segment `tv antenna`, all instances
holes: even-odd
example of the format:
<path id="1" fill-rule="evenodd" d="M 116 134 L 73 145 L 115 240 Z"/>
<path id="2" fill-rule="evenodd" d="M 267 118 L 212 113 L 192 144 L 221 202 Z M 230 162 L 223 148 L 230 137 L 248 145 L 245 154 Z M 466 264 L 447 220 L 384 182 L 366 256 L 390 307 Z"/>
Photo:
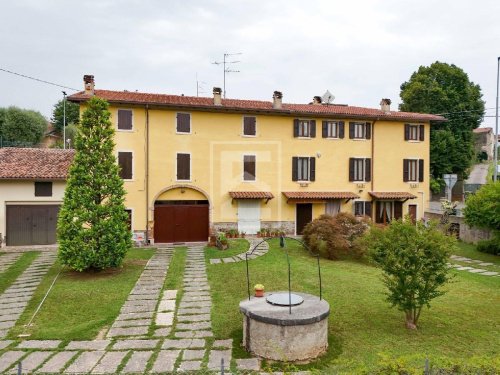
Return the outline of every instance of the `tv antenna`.
<path id="1" fill-rule="evenodd" d="M 196 95 L 198 98 L 199 94 L 201 94 L 206 93 L 205 88 L 205 86 L 203 86 L 207 83 L 204 81 L 199 81 L 198 79 L 198 75 L 196 72 Z"/>
<path id="2" fill-rule="evenodd" d="M 335 97 L 328 89 L 323 95 L 321 98 L 322 98 L 322 102 L 327 104 L 328 105 L 332 103 L 334 101 Z"/>
<path id="3" fill-rule="evenodd" d="M 241 55 L 243 53 L 224 53 L 223 57 L 223 61 L 215 61 L 211 64 L 219 65 L 223 65 L 223 71 L 224 75 L 223 82 L 223 97 L 226 98 L 226 74 L 229 73 L 237 73 L 241 71 L 237 70 L 233 70 L 230 68 L 230 64 L 235 64 L 240 62 L 242 61 L 228 61 L 227 59 L 231 56 Z"/>

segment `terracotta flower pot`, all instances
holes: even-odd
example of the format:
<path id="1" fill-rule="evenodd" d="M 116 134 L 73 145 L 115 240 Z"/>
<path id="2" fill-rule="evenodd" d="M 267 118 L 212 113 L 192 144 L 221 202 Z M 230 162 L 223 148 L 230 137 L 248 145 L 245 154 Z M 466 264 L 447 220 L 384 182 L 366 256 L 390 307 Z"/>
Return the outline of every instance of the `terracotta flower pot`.
<path id="1" fill-rule="evenodd" d="M 264 297 L 264 289 L 255 289 L 255 297 Z"/>

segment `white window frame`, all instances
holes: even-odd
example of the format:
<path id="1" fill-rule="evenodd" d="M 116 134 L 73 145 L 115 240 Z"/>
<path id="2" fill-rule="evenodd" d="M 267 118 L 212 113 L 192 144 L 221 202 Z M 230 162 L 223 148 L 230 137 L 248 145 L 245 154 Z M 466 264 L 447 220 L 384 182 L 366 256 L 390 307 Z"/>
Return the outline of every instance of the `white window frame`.
<path id="1" fill-rule="evenodd" d="M 298 131 L 297 138 L 310 139 L 311 139 L 311 120 L 307 119 L 299 119 L 298 121 L 299 127 Z M 301 135 L 301 130 L 305 129 L 306 127 L 307 129 L 307 135 Z M 305 126 L 307 123 L 307 127 Z"/>
<path id="2" fill-rule="evenodd" d="M 178 151 L 177 153 L 176 151 L 175 159 L 176 163 L 175 164 L 175 181 L 180 182 L 191 182 L 192 180 L 192 154 L 193 153 L 189 152 Z M 178 154 L 188 154 L 190 155 L 189 164 L 190 162 L 189 169 L 190 174 L 189 179 L 186 180 L 182 179 L 177 179 L 178 173 Z"/>
<path id="3" fill-rule="evenodd" d="M 408 161 L 408 183 L 414 183 L 419 182 L 419 160 L 421 159 L 415 158 L 409 158 Z M 415 166 L 414 176 L 415 174 L 415 179 L 412 179 L 411 176 L 411 166 L 413 162 Z"/>
<path id="4" fill-rule="evenodd" d="M 327 129 L 327 134 L 326 138 L 331 139 L 339 139 L 339 121 L 327 120 L 326 119 Z M 334 136 L 333 136 L 331 131 L 333 126 L 334 125 L 336 132 L 335 131 L 336 135 Z"/>
<path id="5" fill-rule="evenodd" d="M 352 182 L 355 183 L 362 183 L 366 182 L 366 159 L 370 159 L 369 158 L 363 157 L 353 157 L 354 161 L 355 159 L 354 166 L 354 178 Z M 362 178 L 361 180 L 357 180 L 356 177 L 356 162 L 360 162 L 362 167 Z"/>
<path id="6" fill-rule="evenodd" d="M 176 134 L 183 135 L 187 135 L 192 134 L 192 127 L 193 129 L 192 122 L 192 114 L 189 112 L 175 112 L 175 122 L 174 120 L 175 126 L 175 130 Z M 177 115 L 179 114 L 185 114 L 189 115 L 189 132 L 180 132 L 178 129 L 178 119 Z"/>
<path id="7" fill-rule="evenodd" d="M 420 124 L 408 124 L 409 129 L 408 134 L 408 141 L 411 142 L 421 142 L 420 139 Z M 413 128 L 415 132 L 416 138 L 412 138 L 411 136 L 412 134 L 412 130 Z"/>
<path id="8" fill-rule="evenodd" d="M 310 165 L 310 157 L 308 156 L 297 156 L 297 182 L 301 183 L 302 182 L 310 182 L 310 175 L 311 170 Z M 307 161 L 307 179 L 301 179 L 299 176 L 300 174 L 300 170 L 299 166 L 301 159 L 306 159 Z"/>
<path id="9" fill-rule="evenodd" d="M 133 150 L 125 149 L 121 149 L 116 151 L 116 160 L 119 167 L 119 153 L 126 153 L 124 152 L 131 153 L 132 155 L 132 178 L 130 179 L 121 179 L 126 182 L 134 181 L 135 175 L 135 154 Z"/>
<path id="10" fill-rule="evenodd" d="M 242 181 L 248 183 L 253 183 L 257 181 L 257 155 L 255 154 L 245 153 L 247 154 L 243 154 L 242 159 L 242 165 L 243 169 L 242 174 Z M 245 170 L 244 166 L 245 160 L 245 156 L 254 156 L 255 160 L 255 175 L 253 180 L 246 180 L 245 177 Z"/>
<path id="11" fill-rule="evenodd" d="M 135 119 L 134 112 L 132 108 L 117 108 L 116 111 L 116 118 L 115 125 L 116 131 L 121 132 L 125 132 L 125 133 L 129 132 L 134 132 L 135 128 Z M 118 117 L 119 119 L 118 112 L 120 110 L 126 110 L 131 112 L 132 129 L 120 129 L 118 125 Z"/>
<path id="12" fill-rule="evenodd" d="M 253 138 L 257 137 L 257 116 L 253 116 L 246 115 L 242 116 L 242 137 L 248 137 Z M 252 135 L 245 134 L 245 126 L 244 121 L 245 123 L 245 117 L 254 117 L 255 119 L 255 133 L 256 134 Z"/>

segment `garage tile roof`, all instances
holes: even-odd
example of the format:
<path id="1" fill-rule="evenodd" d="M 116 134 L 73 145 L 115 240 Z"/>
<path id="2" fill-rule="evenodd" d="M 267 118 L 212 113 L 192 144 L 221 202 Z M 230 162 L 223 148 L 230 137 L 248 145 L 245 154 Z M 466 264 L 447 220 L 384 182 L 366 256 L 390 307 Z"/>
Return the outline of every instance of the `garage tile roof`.
<path id="1" fill-rule="evenodd" d="M 0 179 L 45 179 L 49 180 L 66 179 L 68 171 L 73 159 L 74 154 L 74 150 L 51 149 L 37 148 L 0 148 Z"/>
<path id="2" fill-rule="evenodd" d="M 369 193 L 373 198 L 378 199 L 412 199 L 417 198 L 416 196 L 410 193 L 406 192 L 371 192 Z"/>
<path id="3" fill-rule="evenodd" d="M 236 192 L 229 192 L 229 195 L 234 199 L 270 199 L 274 198 L 274 195 L 270 192 L 259 192 L 243 191 L 240 191 Z"/>
<path id="4" fill-rule="evenodd" d="M 446 121 L 444 117 L 438 115 L 393 111 L 387 112 L 377 109 L 334 104 L 326 105 L 300 104 L 282 104 L 282 109 L 273 109 L 273 103 L 268 101 L 230 99 L 222 99 L 222 105 L 215 106 L 211 97 L 196 97 L 123 91 L 95 90 L 95 95 L 108 101 L 114 103 L 142 105 L 146 104 L 159 106 L 230 112 L 235 111 L 261 112 L 300 116 L 338 117 L 393 120 L 406 121 Z M 78 102 L 89 100 L 91 96 L 82 91 L 68 97 L 69 101 Z"/>
<path id="5" fill-rule="evenodd" d="M 306 192 L 300 191 L 298 192 L 283 192 L 283 194 L 287 199 L 292 200 L 301 200 L 305 199 L 312 200 L 317 200 L 340 199 L 355 199 L 360 197 L 356 194 L 351 192 Z"/>

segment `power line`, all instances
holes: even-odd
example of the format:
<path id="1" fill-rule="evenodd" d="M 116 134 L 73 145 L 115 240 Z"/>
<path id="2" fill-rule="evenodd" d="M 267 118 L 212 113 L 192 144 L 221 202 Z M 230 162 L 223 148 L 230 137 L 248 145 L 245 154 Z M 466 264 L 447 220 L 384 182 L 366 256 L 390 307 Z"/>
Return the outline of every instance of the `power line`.
<path id="1" fill-rule="evenodd" d="M 14 72 L 0 67 L 0 71 L 19 76 L 25 78 L 29 79 L 43 83 L 51 85 L 76 91 L 80 91 L 80 90 L 70 87 L 51 82 L 40 79 L 22 74 L 20 73 Z"/>
<path id="2" fill-rule="evenodd" d="M 477 112 L 483 111 L 480 109 L 476 110 L 468 110 L 452 112 L 443 113 L 435 114 L 438 115 L 444 115 L 460 113 Z M 485 112 L 486 110 L 495 109 L 495 107 L 491 107 L 489 108 L 484 108 Z"/>

